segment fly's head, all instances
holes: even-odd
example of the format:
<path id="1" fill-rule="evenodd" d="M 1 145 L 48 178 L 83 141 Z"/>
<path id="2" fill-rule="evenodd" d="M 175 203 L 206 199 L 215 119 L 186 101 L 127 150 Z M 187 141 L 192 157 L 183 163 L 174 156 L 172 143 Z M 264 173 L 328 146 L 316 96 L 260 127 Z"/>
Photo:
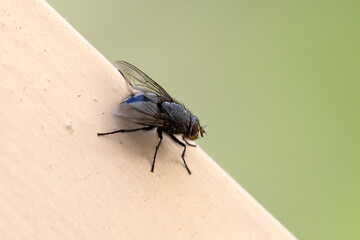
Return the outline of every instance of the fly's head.
<path id="1" fill-rule="evenodd" d="M 190 127 L 188 132 L 186 136 L 185 137 L 191 140 L 196 140 L 198 137 L 200 131 L 201 138 L 202 136 L 203 138 L 203 134 L 205 133 L 205 131 L 202 126 L 201 126 L 197 117 L 193 116 L 191 116 Z"/>

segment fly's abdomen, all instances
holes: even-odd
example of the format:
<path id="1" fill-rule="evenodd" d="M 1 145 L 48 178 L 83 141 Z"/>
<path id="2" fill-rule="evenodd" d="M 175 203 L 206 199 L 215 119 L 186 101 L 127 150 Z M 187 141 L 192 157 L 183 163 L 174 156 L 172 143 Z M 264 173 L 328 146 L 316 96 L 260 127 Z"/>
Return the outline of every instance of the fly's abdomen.
<path id="1" fill-rule="evenodd" d="M 149 126 L 159 126 L 159 127 L 163 125 L 163 121 L 159 117 L 160 113 L 158 105 L 159 98 L 155 94 L 149 93 L 143 94 L 145 93 L 138 93 L 133 95 L 132 95 L 123 101 L 120 105 L 120 111 L 114 115 L 120 117 L 125 120 L 139 124 Z"/>

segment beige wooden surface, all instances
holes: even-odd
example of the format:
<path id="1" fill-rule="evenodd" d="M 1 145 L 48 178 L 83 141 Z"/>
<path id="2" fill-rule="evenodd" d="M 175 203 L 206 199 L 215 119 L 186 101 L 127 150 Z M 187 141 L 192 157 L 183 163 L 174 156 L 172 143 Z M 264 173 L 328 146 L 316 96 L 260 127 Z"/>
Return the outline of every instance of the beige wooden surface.
<path id="1" fill-rule="evenodd" d="M 38 0 L 0 0 L 0 7 L 0 170 L 0 229 L 1 239 L 278 239 L 295 239 L 292 235 L 214 162 L 201 148 L 189 149 L 186 156 L 192 175 L 187 174 L 180 157 L 182 149 L 166 137 L 158 157 L 154 173 L 149 172 L 157 135 L 152 132 L 98 138 L 95 133 L 125 126 L 111 115 L 127 92 L 123 79 L 107 60 L 100 54 L 45 2 Z"/>

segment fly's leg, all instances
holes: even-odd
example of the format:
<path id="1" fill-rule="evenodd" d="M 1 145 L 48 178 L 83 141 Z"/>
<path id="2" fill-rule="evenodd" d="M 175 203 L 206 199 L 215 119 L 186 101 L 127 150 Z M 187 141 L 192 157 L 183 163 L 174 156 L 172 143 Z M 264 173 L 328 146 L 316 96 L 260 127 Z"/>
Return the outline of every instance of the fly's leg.
<path id="1" fill-rule="evenodd" d="M 189 143 L 183 135 L 182 139 L 184 140 L 186 144 L 192 147 L 196 147 L 196 145 L 194 144 Z"/>
<path id="2" fill-rule="evenodd" d="M 118 133 L 123 133 L 132 132 L 139 131 L 141 130 L 146 131 L 150 130 L 154 128 L 153 126 L 148 126 L 150 127 L 146 127 L 135 129 L 122 129 L 110 132 L 102 133 L 97 133 L 97 136 L 101 136 L 113 134 Z"/>
<path id="3" fill-rule="evenodd" d="M 169 135 L 173 141 L 174 141 L 180 145 L 184 147 L 183 153 L 182 154 L 182 158 L 185 166 L 189 174 L 191 174 L 191 172 L 188 167 L 186 163 L 185 158 L 184 159 L 186 149 L 186 145 L 176 138 L 173 134 L 169 134 Z"/>
<path id="4" fill-rule="evenodd" d="M 156 147 L 156 148 L 153 161 L 152 165 L 151 172 L 154 172 L 155 161 L 156 159 L 157 152 L 159 148 L 163 138 L 162 134 L 162 130 L 159 128 L 157 128 L 158 138 L 159 136 L 160 140 L 157 146 Z"/>

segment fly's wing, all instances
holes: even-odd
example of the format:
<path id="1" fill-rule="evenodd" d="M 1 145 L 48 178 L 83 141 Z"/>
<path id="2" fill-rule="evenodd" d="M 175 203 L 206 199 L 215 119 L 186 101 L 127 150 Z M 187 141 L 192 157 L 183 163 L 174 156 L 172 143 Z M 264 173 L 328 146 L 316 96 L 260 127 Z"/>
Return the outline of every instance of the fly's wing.
<path id="1" fill-rule="evenodd" d="M 140 70 L 131 64 L 127 62 L 123 61 L 117 61 L 113 64 L 119 71 L 123 76 L 127 83 L 134 89 L 140 92 L 147 93 L 153 93 L 160 97 L 162 101 L 166 101 L 171 102 L 176 100 L 171 97 L 163 88 L 148 76 Z"/>
<path id="2" fill-rule="evenodd" d="M 148 126 L 163 127 L 165 122 L 161 117 L 158 105 L 160 101 L 159 97 L 153 93 L 137 93 L 124 100 L 120 105 L 120 111 L 114 115 L 128 121 L 142 125 Z"/>

